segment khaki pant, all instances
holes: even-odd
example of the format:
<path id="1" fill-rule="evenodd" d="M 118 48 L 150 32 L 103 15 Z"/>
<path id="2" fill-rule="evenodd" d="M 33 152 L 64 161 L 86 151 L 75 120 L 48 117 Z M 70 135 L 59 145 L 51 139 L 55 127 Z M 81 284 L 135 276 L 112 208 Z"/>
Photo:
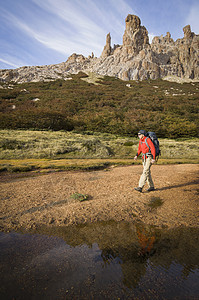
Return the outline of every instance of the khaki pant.
<path id="1" fill-rule="evenodd" d="M 145 161 L 143 161 L 143 172 L 140 178 L 139 183 L 139 187 L 142 189 L 146 182 L 147 182 L 150 188 L 154 188 L 154 184 L 152 178 L 150 169 L 152 164 L 151 162 L 152 158 L 151 157 L 147 157 Z"/>

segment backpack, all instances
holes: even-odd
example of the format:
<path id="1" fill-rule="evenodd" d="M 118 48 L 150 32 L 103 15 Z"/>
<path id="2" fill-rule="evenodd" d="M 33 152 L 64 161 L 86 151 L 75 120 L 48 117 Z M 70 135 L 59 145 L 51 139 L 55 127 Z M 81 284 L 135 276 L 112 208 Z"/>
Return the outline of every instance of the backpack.
<path id="1" fill-rule="evenodd" d="M 161 154 L 161 151 L 159 147 L 159 142 L 157 137 L 155 133 L 156 132 L 147 132 L 147 133 L 145 141 L 146 144 L 149 149 L 149 153 L 151 152 L 150 148 L 147 142 L 147 138 L 149 137 L 153 143 L 155 148 L 156 154 L 155 156 L 156 162 Z"/>

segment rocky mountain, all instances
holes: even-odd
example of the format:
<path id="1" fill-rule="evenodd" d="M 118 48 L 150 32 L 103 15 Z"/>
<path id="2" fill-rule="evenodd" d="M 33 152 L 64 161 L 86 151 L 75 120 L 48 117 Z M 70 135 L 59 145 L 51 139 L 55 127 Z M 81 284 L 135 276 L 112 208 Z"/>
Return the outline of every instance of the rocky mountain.
<path id="1" fill-rule="evenodd" d="M 95 57 L 93 53 L 88 57 L 74 53 L 69 57 L 67 61 L 56 65 L 41 66 L 23 67 L 11 70 L 0 70 L 0 82 L 12 81 L 20 83 L 27 82 L 49 81 L 59 79 L 70 79 L 70 74 L 75 74 L 81 71 L 88 73 L 92 72 L 101 75 L 113 76 L 125 80 L 140 80 L 175 77 L 176 79 L 189 80 L 199 80 L 199 36 L 191 31 L 190 25 L 183 27 L 184 37 L 175 41 L 171 38 L 171 34 L 167 32 L 166 36 L 154 37 L 150 45 L 147 29 L 141 25 L 141 21 L 139 17 L 134 15 L 128 15 L 125 21 L 126 25 L 125 31 L 123 37 L 123 44 L 111 46 L 111 36 L 109 32 L 106 37 L 106 43 L 100 57 Z"/>

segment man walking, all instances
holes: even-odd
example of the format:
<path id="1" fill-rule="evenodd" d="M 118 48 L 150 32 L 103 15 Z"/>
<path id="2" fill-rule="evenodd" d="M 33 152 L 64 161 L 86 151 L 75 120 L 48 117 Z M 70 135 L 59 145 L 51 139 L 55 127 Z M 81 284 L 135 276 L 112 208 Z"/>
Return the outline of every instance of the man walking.
<path id="1" fill-rule="evenodd" d="M 143 167 L 143 172 L 140 178 L 139 182 L 139 186 L 134 189 L 137 191 L 142 192 L 142 190 L 146 182 L 147 182 L 149 187 L 147 191 L 153 191 L 155 190 L 154 185 L 152 178 L 150 169 L 152 164 L 155 162 L 155 153 L 156 155 L 155 147 L 153 143 L 150 138 L 145 135 L 147 134 L 145 130 L 140 130 L 138 134 L 139 140 L 138 152 L 134 158 L 136 161 L 141 152 L 142 153 Z"/>

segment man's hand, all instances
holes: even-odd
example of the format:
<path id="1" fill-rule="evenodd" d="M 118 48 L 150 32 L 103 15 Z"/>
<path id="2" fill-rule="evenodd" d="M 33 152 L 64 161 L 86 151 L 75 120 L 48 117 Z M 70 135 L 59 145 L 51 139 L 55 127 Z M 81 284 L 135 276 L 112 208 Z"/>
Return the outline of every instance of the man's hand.
<path id="1" fill-rule="evenodd" d="M 155 163 L 155 159 L 152 159 L 151 162 L 152 164 Z"/>
<path id="2" fill-rule="evenodd" d="M 137 160 L 138 157 L 136 156 L 135 155 L 134 160 Z"/>

